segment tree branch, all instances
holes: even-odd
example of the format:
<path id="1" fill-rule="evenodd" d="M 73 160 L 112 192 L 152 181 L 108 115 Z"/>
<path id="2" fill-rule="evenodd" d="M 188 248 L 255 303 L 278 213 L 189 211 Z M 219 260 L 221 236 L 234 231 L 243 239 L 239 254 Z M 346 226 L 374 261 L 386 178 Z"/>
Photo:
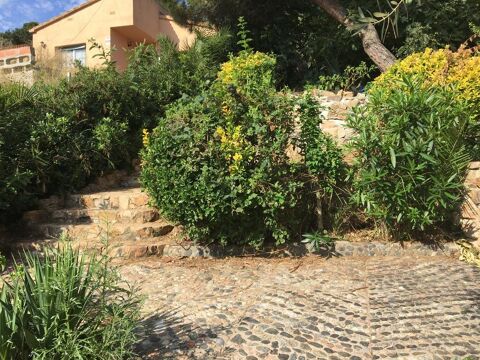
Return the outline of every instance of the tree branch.
<path id="1" fill-rule="evenodd" d="M 366 53 L 382 72 L 384 72 L 396 62 L 396 58 L 383 44 L 374 25 L 370 24 L 358 32 L 362 41 L 363 47 Z M 338 0 L 311 0 L 324 10 L 327 14 L 338 22 L 342 24 L 348 29 L 354 24 L 347 16 L 346 9 L 340 4 Z"/>

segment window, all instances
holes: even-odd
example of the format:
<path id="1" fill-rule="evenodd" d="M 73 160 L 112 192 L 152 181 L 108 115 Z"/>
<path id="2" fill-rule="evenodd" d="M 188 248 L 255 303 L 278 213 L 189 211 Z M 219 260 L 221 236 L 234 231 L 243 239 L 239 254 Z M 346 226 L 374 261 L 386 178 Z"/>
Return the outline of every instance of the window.
<path id="1" fill-rule="evenodd" d="M 78 45 L 80 46 L 66 47 L 60 49 L 66 66 L 71 67 L 73 67 L 77 62 L 81 64 L 81 65 L 85 65 L 86 63 L 86 46 L 84 45 Z"/>

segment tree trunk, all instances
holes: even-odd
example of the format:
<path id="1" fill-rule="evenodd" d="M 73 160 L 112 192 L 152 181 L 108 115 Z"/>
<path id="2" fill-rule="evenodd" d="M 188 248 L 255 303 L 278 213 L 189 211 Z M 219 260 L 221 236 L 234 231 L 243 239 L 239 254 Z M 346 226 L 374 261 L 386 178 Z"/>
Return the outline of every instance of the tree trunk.
<path id="1" fill-rule="evenodd" d="M 363 46 L 365 52 L 383 73 L 396 62 L 395 56 L 383 45 L 377 31 L 374 26 L 375 25 L 370 24 L 363 28 L 359 33 Z M 348 18 L 345 8 L 336 0 L 311 0 L 315 3 L 334 19 L 348 28 L 353 24 Z"/>

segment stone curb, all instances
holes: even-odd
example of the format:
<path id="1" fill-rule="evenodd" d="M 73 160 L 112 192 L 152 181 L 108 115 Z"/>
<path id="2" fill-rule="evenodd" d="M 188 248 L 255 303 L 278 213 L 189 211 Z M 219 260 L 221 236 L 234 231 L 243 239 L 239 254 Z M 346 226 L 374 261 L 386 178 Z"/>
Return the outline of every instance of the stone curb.
<path id="1" fill-rule="evenodd" d="M 454 243 L 448 243 L 441 246 L 421 243 L 382 243 L 378 242 L 360 243 L 354 243 L 346 241 L 337 241 L 333 247 L 316 252 L 309 246 L 304 244 L 293 244 L 280 249 L 260 251 L 254 251 L 242 248 L 229 247 L 223 248 L 216 246 L 202 246 L 194 245 L 190 246 L 172 245 L 165 245 L 161 253 L 155 255 L 176 258 L 219 258 L 231 256 L 265 256 L 275 254 L 281 254 L 289 256 L 302 256 L 312 254 L 316 254 L 325 257 L 371 256 L 391 256 L 395 257 L 406 256 L 459 256 L 459 247 Z"/>

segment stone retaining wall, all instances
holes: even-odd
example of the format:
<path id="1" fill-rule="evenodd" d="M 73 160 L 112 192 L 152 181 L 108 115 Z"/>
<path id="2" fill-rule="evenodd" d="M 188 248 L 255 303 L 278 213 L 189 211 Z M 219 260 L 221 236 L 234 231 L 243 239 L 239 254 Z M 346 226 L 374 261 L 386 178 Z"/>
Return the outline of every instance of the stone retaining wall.
<path id="1" fill-rule="evenodd" d="M 476 240 L 477 243 L 480 247 L 480 162 L 471 162 L 466 182 L 468 194 L 467 198 L 462 208 L 461 221 L 464 230 L 468 236 Z"/>
<path id="2" fill-rule="evenodd" d="M 346 118 L 355 106 L 364 104 L 366 102 L 366 98 L 365 94 L 359 94 L 355 95 L 353 92 L 345 91 L 340 91 L 336 93 L 328 91 L 318 91 L 314 94 L 323 108 L 322 115 L 324 119 L 321 127 L 324 132 L 329 134 L 341 143 L 345 143 L 352 135 L 352 131 L 346 125 Z"/>

